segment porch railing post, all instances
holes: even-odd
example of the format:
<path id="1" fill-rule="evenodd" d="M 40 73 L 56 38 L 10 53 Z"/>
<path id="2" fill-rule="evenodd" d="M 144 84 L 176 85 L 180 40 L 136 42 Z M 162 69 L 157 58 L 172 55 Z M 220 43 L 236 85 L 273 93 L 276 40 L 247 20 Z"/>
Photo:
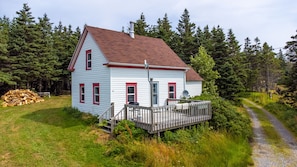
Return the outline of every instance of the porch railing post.
<path id="1" fill-rule="evenodd" d="M 154 119 L 153 116 L 154 118 L 153 111 L 152 107 L 150 107 L 150 111 L 149 109 L 150 113 L 151 119 L 151 132 L 153 132 L 153 128 L 154 122 L 153 123 Z"/>
<path id="2" fill-rule="evenodd" d="M 112 102 L 111 105 L 111 118 L 114 117 L 114 102 Z"/>
<path id="3" fill-rule="evenodd" d="M 124 116 L 124 120 L 127 120 L 127 112 L 128 108 L 127 110 L 128 107 L 126 103 L 125 105 Z"/>

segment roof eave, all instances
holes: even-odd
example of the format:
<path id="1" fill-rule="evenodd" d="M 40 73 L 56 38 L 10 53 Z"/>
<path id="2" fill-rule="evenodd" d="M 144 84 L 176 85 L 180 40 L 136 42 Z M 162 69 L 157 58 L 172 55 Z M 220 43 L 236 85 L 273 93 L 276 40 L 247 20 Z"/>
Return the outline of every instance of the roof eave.
<path id="1" fill-rule="evenodd" d="M 137 68 L 145 68 L 144 65 L 145 64 L 139 64 L 125 63 L 113 62 L 109 62 L 104 64 L 105 65 L 109 67 L 129 67 L 134 68 L 132 67 Z M 189 70 L 189 67 L 181 67 L 167 66 L 151 65 L 149 65 L 149 68 L 152 69 L 164 69 L 179 70 Z"/>

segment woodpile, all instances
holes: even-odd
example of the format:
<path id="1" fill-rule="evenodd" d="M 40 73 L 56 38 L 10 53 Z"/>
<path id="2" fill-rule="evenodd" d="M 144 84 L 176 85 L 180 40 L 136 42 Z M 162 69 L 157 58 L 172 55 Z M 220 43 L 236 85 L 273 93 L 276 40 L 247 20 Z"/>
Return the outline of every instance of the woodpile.
<path id="1" fill-rule="evenodd" d="M 4 102 L 2 102 L 2 107 L 13 106 L 18 106 L 27 104 L 36 103 L 44 101 L 38 94 L 33 92 L 28 89 L 17 89 L 15 90 L 11 90 L 4 94 L 1 98 Z"/>

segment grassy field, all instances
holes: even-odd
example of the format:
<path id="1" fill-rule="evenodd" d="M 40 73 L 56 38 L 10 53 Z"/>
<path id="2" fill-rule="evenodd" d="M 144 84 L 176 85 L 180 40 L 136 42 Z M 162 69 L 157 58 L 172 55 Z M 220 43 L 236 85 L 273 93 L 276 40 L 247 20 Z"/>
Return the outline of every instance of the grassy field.
<path id="1" fill-rule="evenodd" d="M 119 166 L 112 159 L 103 155 L 105 149 L 103 145 L 97 142 L 101 134 L 98 130 L 84 124 L 83 122 L 68 116 L 63 110 L 64 107 L 70 106 L 70 97 L 67 96 L 47 98 L 45 102 L 23 106 L 0 108 L 0 166 Z"/>
<path id="2" fill-rule="evenodd" d="M 249 147 L 249 143 L 245 140 L 237 137 L 233 137 L 224 132 L 213 131 L 207 127 L 203 128 L 199 131 L 187 131 L 181 130 L 176 133 L 169 133 L 171 142 L 167 142 L 154 138 L 146 138 L 143 140 L 125 140 L 125 142 L 119 138 L 109 140 L 107 135 L 99 129 L 94 126 L 87 125 L 85 121 L 75 118 L 67 113 L 64 109 L 69 108 L 71 100 L 69 96 L 50 97 L 43 102 L 35 104 L 14 107 L 0 108 L 0 166 L 74 166 L 106 166 L 110 167 L 117 166 L 153 166 L 157 167 L 180 166 L 238 166 L 245 166 L 252 163 L 250 159 L 251 151 Z"/>

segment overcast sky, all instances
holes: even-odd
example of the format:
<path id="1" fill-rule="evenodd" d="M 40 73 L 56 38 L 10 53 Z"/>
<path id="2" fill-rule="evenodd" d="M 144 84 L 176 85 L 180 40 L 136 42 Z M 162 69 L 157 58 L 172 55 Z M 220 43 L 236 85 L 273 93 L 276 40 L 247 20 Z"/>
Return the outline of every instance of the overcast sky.
<path id="1" fill-rule="evenodd" d="M 144 13 L 146 21 L 149 25 L 155 25 L 158 18 L 162 18 L 166 12 L 169 19 L 172 24 L 173 30 L 176 30 L 177 24 L 186 7 L 189 12 L 191 21 L 201 28 L 207 25 L 211 27 L 219 25 L 223 28 L 226 34 L 228 29 L 232 29 L 240 44 L 244 45 L 244 40 L 247 36 L 252 40 L 258 36 L 262 44 L 266 42 L 278 51 L 279 48 L 284 47 L 287 41 L 289 41 L 291 36 L 296 34 L 297 26 L 297 0 L 148 0 L 144 1 L 138 0 L 50 0 L 0 0 L 0 17 L 6 16 L 11 19 L 17 16 L 15 12 L 22 9 L 24 3 L 27 3 L 31 9 L 32 15 L 36 18 L 41 17 L 46 13 L 54 25 L 58 25 L 60 20 L 64 26 L 72 25 L 74 28 L 78 26 L 82 29 L 85 24 L 102 28 L 121 31 L 123 26 L 127 29 L 130 21 L 134 21 L 140 18 L 140 13 Z"/>

